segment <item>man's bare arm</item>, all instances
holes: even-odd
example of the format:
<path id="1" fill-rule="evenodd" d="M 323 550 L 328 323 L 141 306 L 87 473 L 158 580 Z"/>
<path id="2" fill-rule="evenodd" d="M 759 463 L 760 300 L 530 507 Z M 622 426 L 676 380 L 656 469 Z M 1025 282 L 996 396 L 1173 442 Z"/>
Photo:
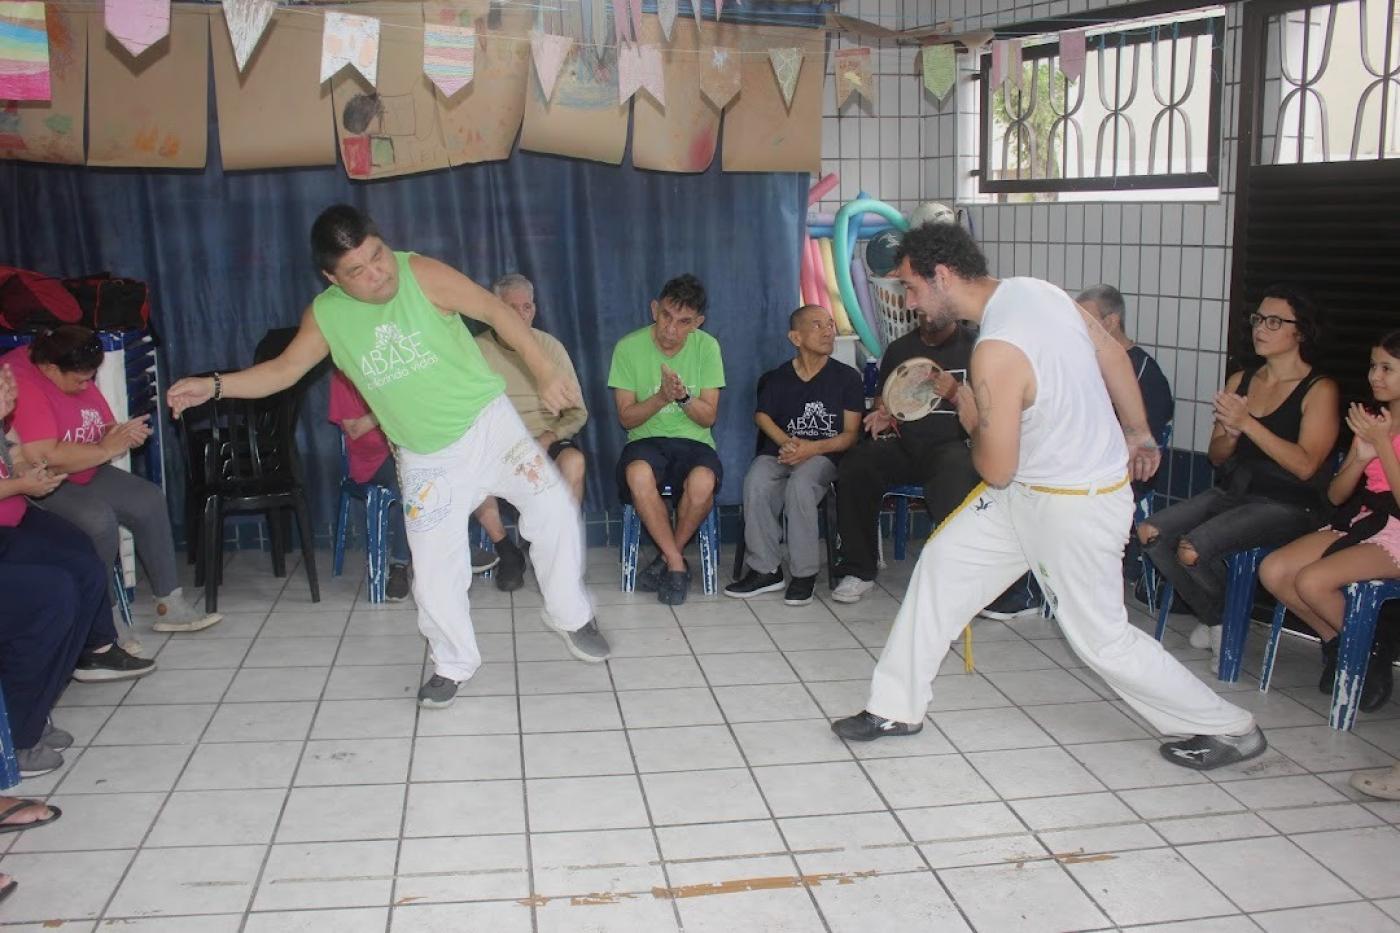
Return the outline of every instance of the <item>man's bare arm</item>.
<path id="1" fill-rule="evenodd" d="M 275 358 L 242 370 L 220 375 L 222 396 L 233 398 L 263 398 L 290 387 L 329 354 L 329 347 L 315 320 L 312 309 L 308 307 L 303 313 L 298 332 L 285 350 Z M 186 377 L 176 382 L 167 392 L 167 401 L 177 419 L 184 410 L 204 403 L 213 397 L 215 382 L 212 377 Z"/>

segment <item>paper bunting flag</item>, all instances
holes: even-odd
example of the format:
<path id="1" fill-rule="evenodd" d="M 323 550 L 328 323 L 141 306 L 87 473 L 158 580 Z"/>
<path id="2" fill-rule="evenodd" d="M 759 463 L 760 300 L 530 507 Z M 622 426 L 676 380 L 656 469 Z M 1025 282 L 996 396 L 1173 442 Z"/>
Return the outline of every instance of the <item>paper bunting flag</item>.
<path id="1" fill-rule="evenodd" d="M 923 47 L 921 50 L 923 82 L 929 93 L 941 104 L 948 96 L 955 82 L 955 47 L 951 43 Z"/>
<path id="2" fill-rule="evenodd" d="M 643 0 L 628 0 L 628 6 L 631 19 L 631 34 L 634 41 L 639 41 L 642 36 L 642 4 Z"/>
<path id="3" fill-rule="evenodd" d="M 717 23 L 720 19 L 725 0 L 714 0 L 715 4 L 715 20 Z"/>
<path id="4" fill-rule="evenodd" d="M 782 91 L 786 106 L 790 108 L 803 61 L 802 49 L 797 47 L 770 48 L 769 53 L 770 61 L 776 78 Z"/>
<path id="5" fill-rule="evenodd" d="M 836 50 L 834 54 L 837 103 L 838 108 L 842 106 L 853 91 L 858 93 L 871 103 L 875 102 L 875 90 L 871 72 L 871 49 L 867 47 Z"/>
<path id="6" fill-rule="evenodd" d="M 646 90 L 660 105 L 665 106 L 664 80 L 660 49 L 653 45 L 625 45 L 619 48 L 618 64 L 619 100 L 624 103 L 639 89 Z"/>
<path id="7" fill-rule="evenodd" d="M 703 4 L 702 0 L 690 0 L 694 21 L 699 28 L 702 24 Z"/>
<path id="8" fill-rule="evenodd" d="M 105 27 L 131 55 L 137 56 L 169 34 L 170 25 L 170 0 L 105 0 L 104 11 Z"/>
<path id="9" fill-rule="evenodd" d="M 678 10 L 678 0 L 658 0 L 658 14 L 663 33 L 667 41 L 671 41 Z"/>
<path id="10" fill-rule="evenodd" d="M 632 24 L 629 6 L 631 0 L 611 0 L 616 41 L 620 44 L 625 41 L 635 41 L 631 30 Z"/>
<path id="11" fill-rule="evenodd" d="M 701 74 L 701 91 L 715 106 L 722 110 L 741 89 L 741 70 L 739 60 L 739 52 L 735 49 L 716 47 L 700 51 Z"/>
<path id="12" fill-rule="evenodd" d="M 380 21 L 376 18 L 327 11 L 323 16 L 322 58 L 320 81 L 325 82 L 348 65 L 354 67 L 373 87 L 377 81 L 380 29 Z"/>
<path id="13" fill-rule="evenodd" d="M 236 62 L 240 73 L 245 70 L 276 8 L 276 0 L 222 0 L 223 11 Z"/>
<path id="14" fill-rule="evenodd" d="M 574 41 L 571 37 L 547 34 L 532 30 L 530 37 L 532 56 L 536 72 L 545 100 L 550 100 L 563 65 Z"/>
<path id="15" fill-rule="evenodd" d="M 1086 39 L 1084 29 L 1060 32 L 1059 37 L 1059 68 L 1062 74 L 1071 81 L 1079 80 L 1084 74 L 1086 55 Z M 1400 4 L 1395 8 L 1400 11 Z"/>
<path id="16" fill-rule="evenodd" d="M 0 4 L 0 100 L 51 100 L 50 61 L 45 7 L 43 2 L 14 2 L 3 0 Z"/>
<path id="17" fill-rule="evenodd" d="M 475 28 L 462 26 L 425 24 L 424 35 L 423 70 L 444 96 L 450 98 L 473 80 L 475 69 L 476 35 Z"/>
<path id="18" fill-rule="evenodd" d="M 1020 88 L 1022 81 L 1022 68 L 1021 39 L 1006 39 L 992 41 L 992 87 L 993 93 L 1007 83 L 1014 87 Z"/>

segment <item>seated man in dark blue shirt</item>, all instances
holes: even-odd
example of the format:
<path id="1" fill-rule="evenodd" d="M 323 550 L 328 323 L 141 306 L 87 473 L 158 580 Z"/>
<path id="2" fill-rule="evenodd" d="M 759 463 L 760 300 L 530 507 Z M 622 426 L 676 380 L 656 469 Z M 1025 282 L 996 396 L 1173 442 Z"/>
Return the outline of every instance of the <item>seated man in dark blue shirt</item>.
<path id="1" fill-rule="evenodd" d="M 1122 293 L 1112 285 L 1098 284 L 1086 289 L 1077 296 L 1077 302 L 1098 319 L 1107 333 L 1126 349 L 1135 371 L 1153 437 L 1160 441 L 1174 414 L 1174 398 L 1168 381 L 1154 358 L 1127 336 L 1124 327 L 1127 306 Z M 1040 596 L 1033 578 L 1029 574 L 980 614 L 987 617 L 1003 620 L 1039 611 Z M 1138 501 L 1152 489 L 1153 480 L 1133 483 L 1134 496 Z"/>
<path id="2" fill-rule="evenodd" d="M 807 304 L 790 315 L 788 338 L 797 349 L 796 357 L 760 377 L 755 421 L 764 437 L 761 447 L 744 480 L 746 571 L 742 578 L 724 589 L 727 596 L 745 598 L 783 588 L 782 553 L 785 538 L 791 579 L 787 584 L 784 603 L 797 607 L 811 602 L 819 565 L 818 506 L 837 474 L 838 457 L 858 440 L 864 401 L 861 376 L 852 368 L 831 358 L 837 333 L 831 313 L 819 306 Z"/>

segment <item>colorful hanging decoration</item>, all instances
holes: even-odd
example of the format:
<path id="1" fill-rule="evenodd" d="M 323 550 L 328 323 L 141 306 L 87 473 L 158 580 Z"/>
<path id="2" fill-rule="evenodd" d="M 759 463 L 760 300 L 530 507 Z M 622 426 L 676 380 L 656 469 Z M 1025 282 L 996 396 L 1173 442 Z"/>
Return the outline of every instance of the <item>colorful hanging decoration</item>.
<path id="1" fill-rule="evenodd" d="M 871 71 L 871 49 L 866 47 L 835 50 L 834 56 L 836 92 L 838 108 L 844 104 L 852 92 L 857 93 L 873 104 L 875 100 L 875 89 Z"/>
<path id="2" fill-rule="evenodd" d="M 618 59 L 619 99 L 624 102 L 631 98 L 637 90 L 646 90 L 660 105 L 665 106 L 664 76 L 660 51 L 657 46 L 628 44 L 620 47 Z"/>
<path id="3" fill-rule="evenodd" d="M 739 93 L 741 86 L 741 72 L 738 49 L 714 47 L 700 50 L 701 78 L 701 91 L 713 104 L 721 110 Z"/>
<path id="4" fill-rule="evenodd" d="M 10 0 L 0 0 L 0 100 L 51 100 L 50 61 L 45 5 L 41 2 L 14 2 Z"/>
<path id="5" fill-rule="evenodd" d="M 573 43 L 572 37 L 547 34 L 532 30 L 530 38 L 533 62 L 545 101 L 551 100 L 558 77 Z"/>
<path id="6" fill-rule="evenodd" d="M 1086 37 L 1084 29 L 1062 31 L 1059 35 L 1059 69 L 1064 76 L 1072 81 L 1078 80 L 1083 76 L 1086 59 Z"/>
<path id="7" fill-rule="evenodd" d="M 324 15 L 322 46 L 321 82 L 327 81 L 348 65 L 354 67 L 373 87 L 377 80 L 380 31 L 380 21 L 376 18 L 326 11 Z"/>
<path id="8" fill-rule="evenodd" d="M 473 80 L 475 72 L 476 31 L 473 27 L 435 24 L 424 24 L 423 71 L 445 97 L 452 97 Z"/>
<path id="9" fill-rule="evenodd" d="M 769 48 L 770 61 L 776 78 L 782 91 L 786 106 L 790 109 L 803 60 L 802 49 L 797 47 Z"/>
<path id="10" fill-rule="evenodd" d="M 922 76 L 925 87 L 940 105 L 947 99 L 955 83 L 956 71 L 955 47 L 951 43 L 922 47 L 921 52 Z"/>
<path id="11" fill-rule="evenodd" d="M 104 21 L 107 31 L 133 56 L 138 56 L 170 33 L 170 0 L 104 0 Z"/>

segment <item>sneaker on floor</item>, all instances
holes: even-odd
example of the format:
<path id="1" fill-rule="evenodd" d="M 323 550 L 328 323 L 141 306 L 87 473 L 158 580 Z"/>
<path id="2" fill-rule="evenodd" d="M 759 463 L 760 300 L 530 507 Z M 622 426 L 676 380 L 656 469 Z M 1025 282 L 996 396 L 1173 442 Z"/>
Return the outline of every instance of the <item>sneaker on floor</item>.
<path id="1" fill-rule="evenodd" d="M 667 568 L 664 556 L 658 553 L 654 559 L 643 569 L 638 572 L 636 576 L 635 589 L 640 592 L 649 593 L 658 592 L 663 584 Z"/>
<path id="2" fill-rule="evenodd" d="M 874 580 L 868 581 L 848 574 L 841 579 L 831 595 L 834 600 L 844 603 L 856 603 L 875 586 Z"/>
<path id="3" fill-rule="evenodd" d="M 155 670 L 156 661 L 149 659 L 138 658 L 123 649 L 114 643 L 103 652 L 87 651 L 80 655 L 71 679 L 86 683 L 118 681 L 143 677 Z"/>
<path id="4" fill-rule="evenodd" d="M 1032 583 L 1033 578 L 1028 575 L 1015 583 L 993 602 L 978 613 L 982 617 L 995 620 L 1006 621 L 1025 616 L 1038 615 L 1042 612 L 1042 600 L 1038 590 Z"/>
<path id="5" fill-rule="evenodd" d="M 511 539 L 506 538 L 496 545 L 499 558 L 495 571 L 496 587 L 503 592 L 512 592 L 523 587 L 526 559 L 523 552 Z"/>
<path id="6" fill-rule="evenodd" d="M 812 602 L 816 583 L 816 575 L 801 577 L 794 577 L 787 587 L 784 596 L 784 604 L 788 606 L 797 607 L 808 605 Z"/>
<path id="7" fill-rule="evenodd" d="M 399 602 L 404 600 L 410 595 L 411 589 L 412 573 L 410 565 L 400 564 L 391 564 L 385 588 L 385 597 L 388 602 Z"/>
<path id="8" fill-rule="evenodd" d="M 784 584 L 784 576 L 781 568 L 771 573 L 763 573 L 747 567 L 746 571 L 741 579 L 730 584 L 724 590 L 725 595 L 736 598 L 747 598 L 782 589 Z"/>
<path id="9" fill-rule="evenodd" d="M 686 569 L 679 571 L 667 570 L 661 586 L 657 593 L 658 601 L 663 604 L 675 606 L 684 604 L 687 598 L 691 578 L 688 563 Z"/>
<path id="10" fill-rule="evenodd" d="M 50 719 L 46 723 L 38 743 L 46 747 L 60 752 L 69 748 L 74 744 L 75 740 L 72 734 L 53 725 Z"/>
<path id="11" fill-rule="evenodd" d="M 420 688 L 418 692 L 418 705 L 423 708 L 433 709 L 450 707 L 454 701 L 459 687 L 459 682 L 434 674 Z"/>
<path id="12" fill-rule="evenodd" d="M 1208 649 L 1211 644 L 1211 627 L 1202 623 L 1198 623 L 1191 631 L 1188 640 L 1190 647 L 1200 650 Z"/>
<path id="13" fill-rule="evenodd" d="M 157 618 L 152 627 L 157 632 L 195 632 L 209 627 L 221 621 L 222 615 L 215 612 L 204 612 L 196 608 L 185 599 L 182 588 L 176 588 L 170 595 L 157 599 L 156 610 Z"/>
<path id="14" fill-rule="evenodd" d="M 1318 691 L 1326 696 L 1333 693 L 1337 672 L 1340 637 L 1335 637 L 1320 644 L 1323 662 L 1318 685 Z"/>
<path id="15" fill-rule="evenodd" d="M 867 741 L 889 736 L 907 736 L 919 733 L 923 727 L 922 722 L 914 724 L 903 723 L 883 718 L 867 711 L 863 711 L 858 714 L 831 722 L 831 729 L 835 734 L 844 739 L 856 741 Z"/>
<path id="16" fill-rule="evenodd" d="M 1174 742 L 1163 743 L 1159 749 L 1162 756 L 1171 763 L 1192 769 L 1205 771 L 1245 761 L 1261 755 L 1269 746 L 1261 729 L 1256 725 L 1250 732 L 1242 736 L 1214 735 L 1200 735 Z"/>
<path id="17" fill-rule="evenodd" d="M 55 771 L 64 764 L 64 759 L 58 751 L 41 744 L 25 749 L 16 749 L 15 754 L 21 776 L 26 778 L 35 777 Z"/>
<path id="18" fill-rule="evenodd" d="M 470 550 L 473 575 L 486 572 L 495 568 L 501 559 L 497 551 L 474 547 Z"/>
<path id="19" fill-rule="evenodd" d="M 551 618 L 545 613 L 546 624 L 562 638 L 571 654 L 579 660 L 590 663 L 599 663 L 609 660 L 611 655 L 610 646 L 606 638 L 601 632 L 595 619 L 591 619 L 582 627 L 573 631 L 566 631 L 555 626 Z"/>

